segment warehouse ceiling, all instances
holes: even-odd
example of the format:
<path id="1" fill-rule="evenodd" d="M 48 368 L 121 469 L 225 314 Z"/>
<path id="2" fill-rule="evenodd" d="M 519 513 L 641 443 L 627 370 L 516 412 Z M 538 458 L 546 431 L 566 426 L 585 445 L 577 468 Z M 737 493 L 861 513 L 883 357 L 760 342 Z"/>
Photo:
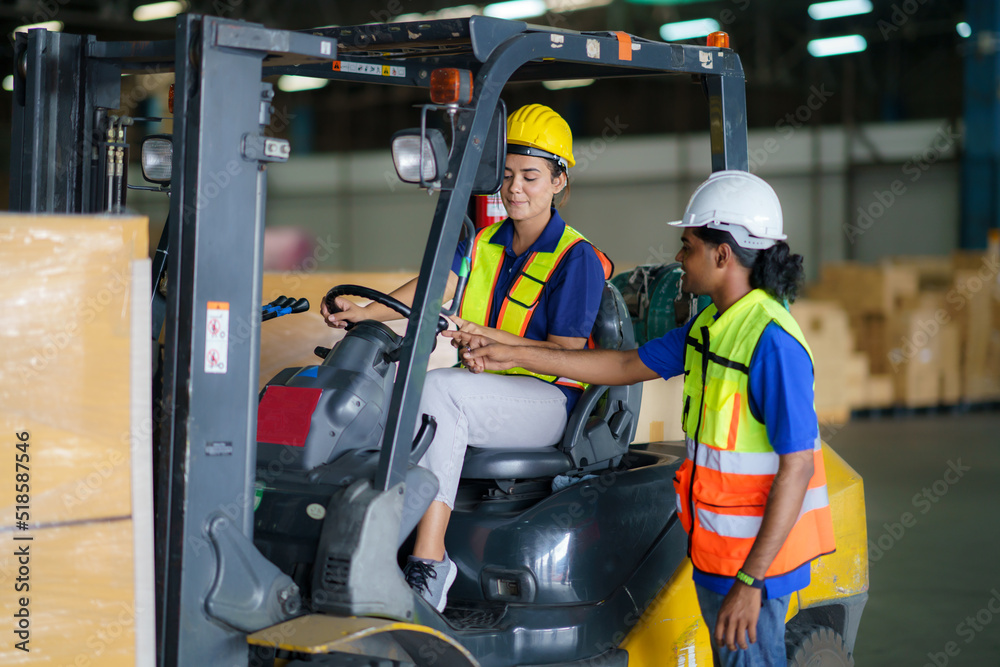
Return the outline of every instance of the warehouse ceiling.
<path id="1" fill-rule="evenodd" d="M 955 27 L 963 18 L 962 4 L 929 0 L 873 0 L 871 13 L 823 21 L 810 19 L 805 0 L 547 0 L 548 11 L 525 21 L 573 30 L 621 30 L 649 39 L 660 39 L 659 27 L 668 22 L 713 17 L 731 36 L 731 43 L 740 55 L 747 73 L 748 119 L 751 127 L 774 127 L 798 113 L 809 125 L 958 117 L 962 109 L 962 54 L 975 40 L 961 38 Z M 510 108 L 533 100 L 551 105 L 566 114 L 577 133 L 596 136 L 615 115 L 629 127 L 629 134 L 682 132 L 706 129 L 707 115 L 701 90 L 689 82 L 666 78 L 601 81 L 583 88 L 550 91 L 538 84 L 511 84 L 504 96 Z M 300 123 L 307 123 L 310 150 L 350 150 L 384 147 L 391 131 L 413 123 L 412 105 L 424 101 L 422 92 L 390 87 L 340 83 L 317 90 L 279 95 Z M 416 14 L 445 16 L 464 0 L 380 0 L 373 2 L 353 0 L 188 0 L 188 11 L 225 16 L 278 28 L 299 30 L 330 25 L 348 25 L 391 20 L 414 20 Z M 134 21 L 135 0 L 6 0 L 0 4 L 0 21 L 6 35 L 22 24 L 54 20 L 63 22 L 63 31 L 96 35 L 101 40 L 170 39 L 174 20 Z M 860 33 L 869 46 L 861 53 L 823 58 L 810 57 L 806 47 L 811 38 Z M 0 66 L 7 75 L 12 69 L 9 44 Z M 461 6 L 459 11 L 481 11 L 485 3 Z"/>

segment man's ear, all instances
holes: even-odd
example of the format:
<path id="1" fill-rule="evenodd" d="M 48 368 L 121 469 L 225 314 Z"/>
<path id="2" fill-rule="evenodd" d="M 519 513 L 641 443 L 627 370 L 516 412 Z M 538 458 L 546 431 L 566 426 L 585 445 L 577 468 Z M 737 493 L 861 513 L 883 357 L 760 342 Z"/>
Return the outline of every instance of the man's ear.
<path id="1" fill-rule="evenodd" d="M 725 243 L 721 243 L 716 248 L 717 252 L 716 259 L 718 268 L 725 268 L 729 261 L 736 258 L 729 244 Z"/>

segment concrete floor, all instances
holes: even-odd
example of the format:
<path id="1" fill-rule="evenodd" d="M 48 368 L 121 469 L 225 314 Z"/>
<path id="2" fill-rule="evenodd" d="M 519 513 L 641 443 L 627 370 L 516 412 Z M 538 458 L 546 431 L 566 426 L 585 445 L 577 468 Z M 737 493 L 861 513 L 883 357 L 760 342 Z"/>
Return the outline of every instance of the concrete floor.
<path id="1" fill-rule="evenodd" d="M 904 418 L 856 419 L 841 428 L 824 428 L 824 439 L 862 475 L 865 483 L 870 565 L 870 597 L 861 623 L 855 655 L 858 666 L 906 665 L 916 667 L 953 665 L 1000 666 L 1000 411 L 947 416 L 916 416 Z"/>

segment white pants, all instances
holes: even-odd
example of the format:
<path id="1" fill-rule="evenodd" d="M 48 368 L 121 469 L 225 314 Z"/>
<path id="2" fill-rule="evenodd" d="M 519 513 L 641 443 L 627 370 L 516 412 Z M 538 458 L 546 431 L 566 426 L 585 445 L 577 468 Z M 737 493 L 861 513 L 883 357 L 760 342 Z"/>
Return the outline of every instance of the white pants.
<path id="1" fill-rule="evenodd" d="M 435 499 L 453 508 L 467 446 L 516 449 L 552 446 L 560 441 L 566 426 L 566 396 L 556 386 L 528 376 L 501 375 L 490 373 L 474 374 L 464 369 L 447 368 L 432 370 L 427 374 L 420 409 L 420 414 L 429 414 L 437 419 L 437 427 L 435 437 L 419 464 L 434 473 L 439 480 L 440 488 Z"/>

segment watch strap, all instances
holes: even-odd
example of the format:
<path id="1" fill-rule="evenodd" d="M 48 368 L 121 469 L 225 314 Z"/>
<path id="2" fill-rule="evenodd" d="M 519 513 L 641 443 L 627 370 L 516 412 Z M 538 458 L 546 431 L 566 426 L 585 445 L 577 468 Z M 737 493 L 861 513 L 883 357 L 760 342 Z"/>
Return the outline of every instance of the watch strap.
<path id="1" fill-rule="evenodd" d="M 740 569 L 735 575 L 737 580 L 746 585 L 753 588 L 762 589 L 764 584 L 764 579 L 756 579 Z"/>

